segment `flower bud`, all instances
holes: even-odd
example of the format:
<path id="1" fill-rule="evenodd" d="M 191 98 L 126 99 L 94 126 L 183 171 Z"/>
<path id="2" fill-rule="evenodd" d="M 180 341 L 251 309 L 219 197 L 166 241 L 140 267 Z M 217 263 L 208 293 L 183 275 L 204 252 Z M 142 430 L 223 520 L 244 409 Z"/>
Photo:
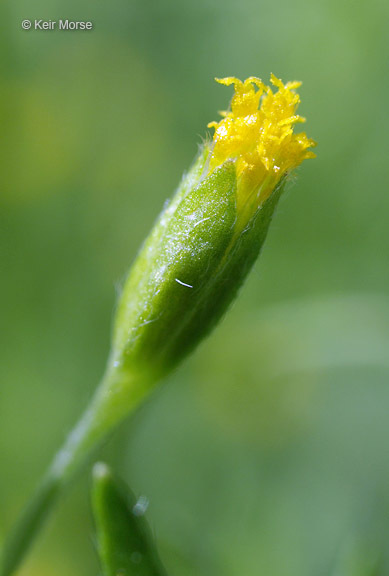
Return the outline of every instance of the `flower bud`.
<path id="1" fill-rule="evenodd" d="M 164 210 L 138 256 L 127 279 L 120 300 L 114 329 L 113 356 L 116 365 L 160 375 L 168 371 L 182 359 L 215 325 L 231 303 L 258 255 L 266 237 L 268 228 L 288 174 L 305 159 L 315 156 L 309 149 L 315 144 L 304 133 L 293 134 L 294 123 L 305 121 L 296 112 L 300 96 L 294 91 L 300 84 L 295 82 L 284 85 L 272 75 L 271 81 L 279 89 L 275 94 L 257 78 L 249 78 L 244 83 L 234 78 L 218 80 L 221 84 L 234 85 L 235 91 L 231 105 L 231 111 L 222 113 L 223 118 L 219 123 L 213 122 L 208 126 L 215 128 L 214 139 L 203 146 L 191 170 L 184 178 L 176 194 Z"/>

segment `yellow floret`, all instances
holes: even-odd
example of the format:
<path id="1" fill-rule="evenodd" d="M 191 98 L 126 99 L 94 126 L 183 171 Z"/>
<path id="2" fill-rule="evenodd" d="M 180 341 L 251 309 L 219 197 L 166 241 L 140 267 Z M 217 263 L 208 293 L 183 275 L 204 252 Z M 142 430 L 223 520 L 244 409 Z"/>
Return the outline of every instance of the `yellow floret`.
<path id="1" fill-rule="evenodd" d="M 299 165 L 304 159 L 316 157 L 310 149 L 317 144 L 304 133 L 293 133 L 294 124 L 306 121 L 295 113 L 300 101 L 299 95 L 294 91 L 302 84 L 298 82 L 290 82 L 285 85 L 272 74 L 271 83 L 278 89 L 275 93 L 258 78 L 250 77 L 243 82 L 234 77 L 215 79 L 221 84 L 228 86 L 234 84 L 235 93 L 232 98 L 230 111 L 222 112 L 223 119 L 219 122 L 211 122 L 207 127 L 214 127 L 213 147 L 210 162 L 210 170 L 213 170 L 228 159 L 236 159 L 238 182 L 238 210 L 255 197 L 258 205 L 267 199 L 278 183 L 283 175 Z"/>

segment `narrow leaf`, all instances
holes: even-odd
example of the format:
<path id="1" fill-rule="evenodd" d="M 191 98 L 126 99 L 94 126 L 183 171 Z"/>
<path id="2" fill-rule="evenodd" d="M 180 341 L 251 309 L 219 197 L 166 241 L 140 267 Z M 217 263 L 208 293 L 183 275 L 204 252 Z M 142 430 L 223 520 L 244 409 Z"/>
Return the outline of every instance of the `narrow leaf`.
<path id="1" fill-rule="evenodd" d="M 97 533 L 97 543 L 104 576 L 166 576 L 166 572 L 161 563 L 149 528 L 143 514 L 148 503 L 142 499 L 137 500 L 128 487 L 116 480 L 109 469 L 105 464 L 99 463 L 94 466 L 93 477 L 92 501 Z"/>

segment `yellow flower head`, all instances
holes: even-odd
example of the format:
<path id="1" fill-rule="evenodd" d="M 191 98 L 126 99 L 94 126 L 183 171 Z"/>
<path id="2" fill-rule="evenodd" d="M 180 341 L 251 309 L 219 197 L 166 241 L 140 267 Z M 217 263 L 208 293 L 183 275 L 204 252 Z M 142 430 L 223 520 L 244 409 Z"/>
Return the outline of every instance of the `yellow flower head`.
<path id="1" fill-rule="evenodd" d="M 305 133 L 293 133 L 295 123 L 306 121 L 295 113 L 300 101 L 299 95 L 294 91 L 302 84 L 298 82 L 290 82 L 285 85 L 272 74 L 271 83 L 278 89 L 275 93 L 258 78 L 250 77 L 243 82 L 234 77 L 215 79 L 221 84 L 228 86 L 233 84 L 235 91 L 231 103 L 231 110 L 221 114 L 224 118 L 219 122 L 211 122 L 207 127 L 214 127 L 213 147 L 210 162 L 211 171 L 229 159 L 236 159 L 238 182 L 238 209 L 255 196 L 259 205 L 268 198 L 283 175 L 299 165 L 304 159 L 316 157 L 309 148 L 315 146 L 315 142 L 307 137 Z"/>

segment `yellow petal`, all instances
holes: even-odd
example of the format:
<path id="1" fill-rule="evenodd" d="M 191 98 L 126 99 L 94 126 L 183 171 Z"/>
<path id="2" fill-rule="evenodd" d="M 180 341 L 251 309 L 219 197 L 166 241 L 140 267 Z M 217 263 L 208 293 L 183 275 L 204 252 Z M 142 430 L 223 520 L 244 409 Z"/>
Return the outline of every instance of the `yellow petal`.
<path id="1" fill-rule="evenodd" d="M 306 120 L 295 113 L 301 99 L 295 91 L 302 83 L 295 81 L 285 84 L 271 73 L 270 83 L 278 90 L 274 92 L 258 78 L 250 77 L 243 82 L 237 78 L 229 77 L 216 80 L 221 84 L 235 87 L 231 103 L 231 110 L 223 113 L 223 119 L 219 122 L 211 122 L 208 126 L 214 128 L 213 147 L 209 170 L 213 170 L 229 159 L 236 159 L 238 179 L 238 207 L 246 203 L 258 191 L 257 203 L 262 203 L 271 193 L 284 174 L 296 167 L 305 159 L 315 157 L 311 149 L 316 143 L 307 137 L 305 133 L 294 133 L 294 125 Z"/>

